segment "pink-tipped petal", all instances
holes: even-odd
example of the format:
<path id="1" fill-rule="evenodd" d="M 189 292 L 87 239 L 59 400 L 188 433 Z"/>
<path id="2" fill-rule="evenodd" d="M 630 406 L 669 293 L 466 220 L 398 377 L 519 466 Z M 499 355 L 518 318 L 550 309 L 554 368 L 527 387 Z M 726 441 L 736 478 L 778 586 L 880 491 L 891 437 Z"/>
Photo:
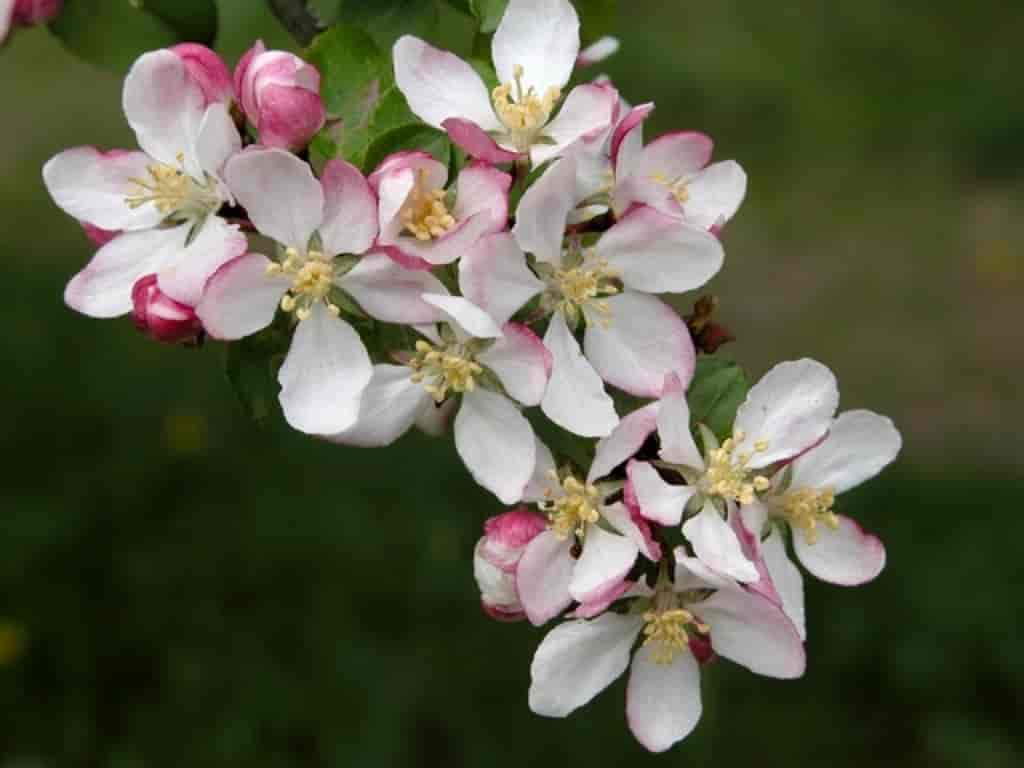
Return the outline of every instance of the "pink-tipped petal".
<path id="1" fill-rule="evenodd" d="M 660 562 L 662 555 L 662 549 L 660 545 L 653 537 L 650 525 L 629 504 L 619 502 L 605 506 L 602 511 L 604 518 L 618 531 L 632 542 L 643 556 L 652 562 Z"/>
<path id="2" fill-rule="evenodd" d="M 235 97 L 231 73 L 224 61 L 215 52 L 203 45 L 194 43 L 183 43 L 170 47 L 172 51 L 182 59 L 189 74 L 202 90 L 207 104 L 216 103 L 228 103 Z"/>
<path id="3" fill-rule="evenodd" d="M 710 230 L 714 228 L 719 229 L 733 217 L 739 208 L 745 196 L 747 187 L 747 176 L 739 164 L 733 161 L 724 161 L 709 166 L 695 176 L 687 185 L 688 198 L 682 205 L 684 219 L 695 226 Z"/>
<path id="4" fill-rule="evenodd" d="M 553 143 L 535 145 L 531 150 L 531 160 L 535 166 L 562 154 L 574 143 L 592 141 L 608 136 L 612 130 L 619 103 L 619 96 L 616 90 L 609 86 L 586 84 L 576 87 L 570 92 L 557 116 L 549 123 L 544 132 L 546 137 Z"/>
<path id="5" fill-rule="evenodd" d="M 254 333 L 268 326 L 273 320 L 282 297 L 290 285 L 290 280 L 279 274 L 268 274 L 268 268 L 272 262 L 263 255 L 251 253 L 232 260 L 221 267 L 208 281 L 196 311 L 206 330 L 213 338 L 225 340 L 239 339 Z"/>
<path id="6" fill-rule="evenodd" d="M 423 300 L 424 293 L 443 294 L 448 292 L 441 282 L 428 271 L 406 269 L 396 263 L 385 254 L 371 253 L 361 258 L 353 268 L 338 280 L 338 285 L 353 297 L 366 313 L 380 321 L 410 325 L 440 322 L 448 317 L 443 311 Z"/>
<path id="7" fill-rule="evenodd" d="M 637 544 L 628 537 L 609 532 L 596 525 L 591 524 L 587 526 L 582 555 L 576 562 L 569 585 L 569 591 L 573 599 L 581 603 L 591 602 L 610 588 L 625 579 L 636 560 L 639 550 Z"/>
<path id="8" fill-rule="evenodd" d="M 485 163 L 477 161 L 464 168 L 460 173 L 457 180 L 457 199 L 452 212 L 456 219 L 461 220 L 480 214 L 490 222 L 486 234 L 501 232 L 506 228 L 508 217 L 508 200 L 512 179 L 510 175 L 496 169 Z"/>
<path id="9" fill-rule="evenodd" d="M 175 300 L 194 307 L 200 303 L 206 283 L 224 264 L 245 254 L 248 244 L 246 237 L 238 228 L 215 216 L 209 216 L 197 232 L 191 231 L 187 246 L 170 256 L 157 271 L 159 286 L 162 291 Z"/>
<path id="10" fill-rule="evenodd" d="M 516 588 L 528 619 L 534 626 L 540 626 L 561 613 L 573 602 L 569 591 L 569 583 L 572 576 L 575 561 L 570 554 L 572 543 L 568 538 L 562 539 L 549 530 L 538 535 L 527 546 L 516 570 Z"/>
<path id="11" fill-rule="evenodd" d="M 372 378 L 360 398 L 358 416 L 355 424 L 345 431 L 328 437 L 331 442 L 362 447 L 377 447 L 389 445 L 407 432 L 422 411 L 435 407 L 432 399 L 421 385 L 410 380 L 412 372 L 407 366 L 377 365 L 373 367 Z"/>
<path id="12" fill-rule="evenodd" d="M 265 146 L 297 150 L 306 146 L 325 124 L 326 114 L 319 92 L 291 86 L 268 85 L 262 89 L 258 124 L 260 142 Z"/>
<path id="13" fill-rule="evenodd" d="M 453 143 L 464 151 L 471 157 L 477 160 L 494 165 L 512 163 L 521 158 L 524 154 L 503 148 L 475 122 L 464 118 L 452 117 L 443 121 L 442 126 Z"/>
<path id="14" fill-rule="evenodd" d="M 626 178 L 633 170 L 638 162 L 642 148 L 642 128 L 643 124 L 656 107 L 652 101 L 633 108 L 620 120 L 613 133 L 611 141 L 611 156 L 615 169 L 616 176 L 620 178 Z"/>
<path id="15" fill-rule="evenodd" d="M 699 722 L 702 712 L 699 666 L 693 654 L 686 650 L 675 656 L 670 664 L 658 664 L 654 658 L 655 647 L 645 644 L 634 655 L 626 696 L 626 713 L 630 730 L 640 743 L 650 752 L 664 752 L 687 736 Z"/>
<path id="16" fill-rule="evenodd" d="M 625 416 L 608 436 L 601 439 L 598 443 L 588 476 L 588 482 L 593 482 L 606 476 L 637 453 L 651 435 L 656 430 L 659 407 L 658 403 L 657 402 L 636 410 Z"/>
<path id="17" fill-rule="evenodd" d="M 581 604 L 567 616 L 577 619 L 589 619 L 600 615 L 612 605 L 615 601 L 624 596 L 632 589 L 634 583 L 626 580 L 612 586 L 605 592 L 593 598 L 588 602 Z"/>
<path id="18" fill-rule="evenodd" d="M 783 610 L 793 623 L 801 640 L 806 640 L 806 623 L 803 578 L 799 570 L 792 561 L 786 551 L 784 538 L 778 530 L 773 528 L 769 535 L 761 544 L 760 550 L 763 561 Z"/>
<path id="19" fill-rule="evenodd" d="M 722 517 L 711 502 L 706 502 L 702 510 L 684 523 L 682 530 L 685 537 L 691 544 L 698 559 L 704 564 L 716 572 L 727 576 L 740 582 L 756 582 L 761 577 L 754 564 L 744 555 L 735 532 Z"/>
<path id="20" fill-rule="evenodd" d="M 507 232 L 480 238 L 462 257 L 459 263 L 459 287 L 465 297 L 486 311 L 498 323 L 505 323 L 531 299 L 543 290 L 544 285 L 527 266 L 526 260 L 514 237 Z"/>
<path id="21" fill-rule="evenodd" d="M 319 229 L 324 250 L 327 254 L 362 254 L 369 251 L 378 234 L 377 219 L 377 199 L 366 180 L 356 167 L 342 160 L 336 159 L 328 162 L 321 173 L 321 181 L 324 199 L 323 219 Z"/>
<path id="22" fill-rule="evenodd" d="M 666 482 L 651 464 L 634 460 L 627 464 L 628 477 L 641 514 L 647 519 L 664 526 L 674 526 L 680 523 L 685 506 L 697 491 L 693 486 L 673 485 Z"/>
<path id="23" fill-rule="evenodd" d="M 515 405 L 504 395 L 481 389 L 463 394 L 462 404 L 456 417 L 454 427 L 456 449 L 476 482 L 493 493 L 505 504 L 512 504 L 521 500 L 535 466 L 535 438 L 530 424 Z"/>
<path id="24" fill-rule="evenodd" d="M 864 530 L 858 523 L 844 516 L 838 516 L 838 526 L 835 530 L 823 524 L 817 526 L 817 541 L 810 545 L 800 530 L 794 531 L 793 544 L 797 557 L 807 570 L 822 581 L 843 586 L 858 586 L 871 581 L 881 573 L 886 563 L 886 551 L 880 539 Z"/>
<path id="25" fill-rule="evenodd" d="M 477 361 L 496 374 L 509 396 L 526 406 L 537 406 L 542 401 L 552 369 L 551 355 L 542 342 L 528 327 L 515 323 L 508 323 L 503 326 L 503 336 L 477 357 Z"/>
<path id="26" fill-rule="evenodd" d="M 545 517 L 524 507 L 520 507 L 487 519 L 484 524 L 484 535 L 477 548 L 477 554 L 491 564 L 508 573 L 513 573 L 528 544 L 547 528 L 547 521 Z"/>

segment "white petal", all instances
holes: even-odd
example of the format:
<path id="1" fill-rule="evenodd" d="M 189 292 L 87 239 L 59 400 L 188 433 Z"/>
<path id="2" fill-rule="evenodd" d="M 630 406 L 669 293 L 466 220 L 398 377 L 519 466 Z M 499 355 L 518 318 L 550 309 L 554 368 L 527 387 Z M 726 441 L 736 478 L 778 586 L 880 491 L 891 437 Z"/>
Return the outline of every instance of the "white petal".
<path id="1" fill-rule="evenodd" d="M 209 216 L 185 248 L 174 253 L 157 272 L 159 288 L 174 300 L 190 306 L 195 306 L 199 303 L 208 280 L 226 263 L 245 254 L 248 246 L 247 238 L 237 227 L 216 216 Z"/>
<path id="2" fill-rule="evenodd" d="M 471 66 L 455 55 L 435 48 L 415 37 L 405 35 L 395 43 L 393 51 L 396 83 L 408 102 L 410 108 L 421 120 L 441 130 L 442 124 L 449 117 L 465 118 L 477 124 L 485 130 L 496 130 L 501 127 L 494 114 L 489 93 L 481 78 Z"/>
<path id="3" fill-rule="evenodd" d="M 535 166 L 561 154 L 574 143 L 580 140 L 599 138 L 602 132 L 606 134 L 611 131 L 619 97 L 614 88 L 592 84 L 585 84 L 576 87 L 570 92 L 557 116 L 545 127 L 544 134 L 554 143 L 535 145 L 531 151 L 531 158 Z"/>
<path id="4" fill-rule="evenodd" d="M 813 360 L 805 359 L 780 363 L 773 368 L 752 387 L 744 403 L 739 407 L 735 421 L 735 429 L 743 433 L 743 440 L 738 442 L 734 453 L 752 453 L 749 466 L 754 469 L 767 466 L 781 460 L 792 458 L 811 446 L 826 434 L 838 405 L 839 395 L 835 377 L 827 367 Z M 766 451 L 755 451 L 756 442 L 767 441 Z"/>
<path id="5" fill-rule="evenodd" d="M 511 234 L 502 233 L 479 239 L 473 247 L 465 253 L 459 263 L 459 284 L 462 295 L 486 311 L 497 323 L 504 324 L 525 304 L 543 290 L 544 285 L 528 268 L 524 254 Z"/>
<path id="6" fill-rule="evenodd" d="M 379 229 L 379 241 L 383 244 L 391 244 L 398 240 L 405 226 L 401 219 L 400 215 L 416 185 L 416 173 L 414 169 L 406 167 L 400 167 L 393 170 L 379 169 L 372 174 L 370 178 L 379 197 L 378 219 Z"/>
<path id="7" fill-rule="evenodd" d="M 695 228 L 652 208 L 642 206 L 635 209 L 604 234 L 597 246 L 597 255 L 621 273 L 622 280 L 627 288 L 650 293 L 676 293 L 689 291 L 701 287 L 720 270 L 724 259 L 724 251 L 718 239 L 704 230 Z"/>
<path id="8" fill-rule="evenodd" d="M 533 625 L 539 626 L 558 615 L 573 602 L 568 590 L 575 562 L 570 553 L 572 542 L 569 538 L 561 539 L 549 530 L 539 534 L 527 545 L 516 571 L 517 592 L 528 619 Z"/>
<path id="9" fill-rule="evenodd" d="M 160 163 L 179 167 L 179 154 L 184 156 L 186 171 L 195 178 L 202 178 L 202 171 L 195 159 L 195 146 L 205 109 L 205 100 L 201 88 L 188 73 L 183 61 L 173 52 L 165 49 L 144 54 L 134 63 L 125 79 L 122 99 L 124 111 L 129 124 L 134 131 L 140 148 Z"/>
<path id="10" fill-rule="evenodd" d="M 363 175 L 353 165 L 341 160 L 332 160 L 326 164 L 321 174 L 324 202 L 323 219 L 319 229 L 325 253 L 332 255 L 343 254 L 362 254 L 369 250 L 377 236 L 377 199 Z"/>
<path id="11" fill-rule="evenodd" d="M 800 561 L 808 571 L 821 580 L 843 586 L 856 586 L 869 582 L 878 576 L 885 567 L 886 553 L 884 546 L 877 537 L 863 530 L 855 521 L 843 516 L 838 516 L 839 527 L 835 530 L 823 524 L 817 527 L 818 539 L 812 546 L 799 531 L 794 531 L 793 542 L 795 553 Z"/>
<path id="12" fill-rule="evenodd" d="M 552 472 L 556 470 L 556 466 L 552 453 L 544 443 L 536 439 L 536 457 L 535 466 L 530 480 L 524 492 L 523 497 L 523 502 L 536 502 L 552 498 L 561 492 L 561 488 L 557 480 L 552 476 Z"/>
<path id="13" fill-rule="evenodd" d="M 539 338 L 528 327 L 514 323 L 507 323 L 503 328 L 503 336 L 485 351 L 477 356 L 477 360 L 496 374 L 510 397 L 527 406 L 539 405 L 545 392 L 552 368 L 551 356 Z"/>
<path id="14" fill-rule="evenodd" d="M 534 255 L 538 260 L 555 265 L 561 265 L 563 240 L 567 218 L 578 202 L 576 163 L 574 157 L 568 156 L 559 160 L 544 173 L 524 194 L 517 209 L 516 223 L 512 231 L 522 249 Z"/>
<path id="15" fill-rule="evenodd" d="M 702 712 L 699 666 L 692 653 L 687 650 L 676 656 L 670 664 L 657 664 L 653 658 L 653 646 L 647 645 L 640 648 L 634 656 L 627 689 L 626 713 L 630 731 L 647 750 L 654 752 L 663 752 L 686 737 L 699 722 Z"/>
<path id="16" fill-rule="evenodd" d="M 63 211 L 77 219 L 101 228 L 114 231 L 146 229 L 158 225 L 165 215 L 150 203 L 133 209 L 127 205 L 125 198 L 137 189 L 134 179 L 145 180 L 148 176 L 147 166 L 153 161 L 142 152 L 101 152 L 92 147 L 83 146 L 64 151 L 50 159 L 43 168 L 43 179 L 49 193 L 55 202 Z"/>
<path id="17" fill-rule="evenodd" d="M 664 480 L 653 466 L 646 462 L 632 461 L 627 466 L 628 475 L 642 515 L 646 518 L 665 526 L 674 526 L 680 523 L 684 508 L 697 490 L 691 486 L 669 484 Z"/>
<path id="18" fill-rule="evenodd" d="M 901 436 L 890 419 L 869 411 L 857 410 L 840 414 L 832 424 L 824 441 L 792 462 L 792 488 L 830 489 L 837 494 L 847 491 L 873 477 L 896 458 L 902 446 Z"/>
<path id="19" fill-rule="evenodd" d="M 411 371 L 407 366 L 385 365 L 374 365 L 371 381 L 362 394 L 357 422 L 345 431 L 329 437 L 330 441 L 342 444 L 369 447 L 389 445 L 403 435 L 413 424 L 422 411 L 435 408 L 432 399 L 422 386 L 411 381 Z"/>
<path id="20" fill-rule="evenodd" d="M 512 182 L 512 177 L 488 164 L 478 161 L 466 166 L 460 173 L 457 180 L 457 197 L 452 213 L 457 220 L 463 220 L 482 212 L 491 223 L 487 230 L 489 234 L 503 231 L 507 227 L 508 215 L 509 190 Z"/>
<path id="21" fill-rule="evenodd" d="M 114 238 L 97 252 L 87 266 L 70 281 L 65 290 L 64 299 L 68 306 L 91 317 L 104 318 L 116 317 L 131 311 L 133 304 L 131 296 L 132 288 L 139 278 L 154 273 L 183 250 L 190 226 L 183 225 L 173 229 L 158 229 L 127 233 Z"/>
<path id="22" fill-rule="evenodd" d="M 196 311 L 205 329 L 213 338 L 224 340 L 236 340 L 254 333 L 268 326 L 273 320 L 282 297 L 290 284 L 289 279 L 279 274 L 267 274 L 267 267 L 272 263 L 263 255 L 252 253 L 228 262 L 210 278 Z"/>
<path id="23" fill-rule="evenodd" d="M 308 164 L 289 152 L 279 149 L 251 149 L 233 156 L 225 166 L 225 178 L 233 194 L 259 232 L 285 245 L 305 253 L 311 236 L 321 224 L 324 206 L 324 197 L 320 182 L 314 176 Z"/>
<path id="24" fill-rule="evenodd" d="M 693 176 L 706 166 L 712 156 L 713 142 L 707 135 L 694 132 L 672 132 L 658 137 L 644 148 L 635 173 L 645 177 L 659 177 L 672 181 Z"/>
<path id="25" fill-rule="evenodd" d="M 294 334 L 289 351 L 277 377 L 281 386 L 280 400 L 286 420 L 293 428 L 310 434 L 333 435 L 350 428 L 358 419 L 361 396 L 372 376 L 372 366 L 362 341 L 347 322 L 330 314 L 323 304 L 316 304 L 308 318 L 299 322 Z"/>
<path id="26" fill-rule="evenodd" d="M 241 150 L 241 138 L 226 105 L 216 101 L 208 106 L 200 125 L 195 147 L 197 163 L 202 170 L 216 177 L 221 177 L 226 160 Z"/>
<path id="27" fill-rule="evenodd" d="M 760 545 L 761 554 L 776 591 L 782 603 L 782 609 L 794 625 L 801 640 L 806 640 L 806 624 L 803 579 L 799 570 L 790 559 L 786 551 L 784 537 L 774 527 L 769 535 Z"/>
<path id="28" fill-rule="evenodd" d="M 544 414 L 556 424 L 578 435 L 585 437 L 602 437 L 610 434 L 618 422 L 612 399 L 605 391 L 600 378 L 594 369 L 581 353 L 579 345 L 570 332 L 561 313 L 556 313 L 552 317 L 544 339 L 545 345 L 552 354 L 553 367 L 547 390 L 541 405 Z"/>
<path id="29" fill-rule="evenodd" d="M 743 582 L 756 582 L 760 577 L 754 564 L 745 557 L 735 533 L 717 511 L 711 502 L 707 502 L 700 513 L 685 522 L 682 529 L 684 535 L 693 546 L 695 554 L 706 566 L 719 573 Z"/>
<path id="30" fill-rule="evenodd" d="M 602 514 L 606 521 L 611 524 L 614 529 L 630 540 L 644 557 L 653 562 L 657 562 L 661 559 L 662 551 L 660 545 L 651 535 L 650 526 L 643 520 L 635 520 L 628 506 L 620 501 L 603 507 Z"/>
<path id="31" fill-rule="evenodd" d="M 585 704 L 621 676 L 628 666 L 631 647 L 642 626 L 642 618 L 607 613 L 593 620 L 579 620 L 563 623 L 547 634 L 537 650 L 531 665 L 531 684 L 529 692 L 529 706 L 534 713 L 549 717 L 564 717 Z"/>
<path id="32" fill-rule="evenodd" d="M 757 674 L 784 679 L 798 678 L 805 672 L 806 660 L 803 644 L 797 630 L 781 609 L 763 597 L 743 590 L 721 589 L 704 601 L 687 607 L 711 628 L 711 644 L 716 653 L 745 667 Z"/>
<path id="33" fill-rule="evenodd" d="M 582 554 L 576 563 L 569 586 L 569 591 L 575 601 L 587 603 L 625 579 L 636 560 L 639 550 L 637 544 L 625 536 L 609 532 L 594 524 L 589 524 L 586 529 Z"/>
<path id="34" fill-rule="evenodd" d="M 654 104 L 650 102 L 638 106 L 632 109 L 621 119 L 616 127 L 612 138 L 611 149 L 612 158 L 614 163 L 616 179 L 620 181 L 629 177 L 639 162 L 641 153 L 643 149 L 643 124 L 654 109 Z"/>
<path id="35" fill-rule="evenodd" d="M 471 302 L 462 297 L 434 294 L 422 294 L 422 300 L 428 304 L 440 310 L 447 316 L 448 322 L 465 335 L 475 338 L 501 338 L 502 330 L 486 312 Z"/>
<path id="36" fill-rule="evenodd" d="M 425 434 L 435 438 L 444 436 L 448 431 L 458 404 L 455 400 L 449 399 L 439 405 L 433 404 L 420 410 L 415 421 L 416 427 Z"/>
<path id="37" fill-rule="evenodd" d="M 470 251 L 480 238 L 495 231 L 489 212 L 480 212 L 458 222 L 455 227 L 440 237 L 429 241 L 423 241 L 408 235 L 400 235 L 388 246 L 388 250 L 398 250 L 402 263 L 413 263 L 420 262 L 425 266 L 451 264 Z"/>
<path id="38" fill-rule="evenodd" d="M 706 229 L 722 226 L 734 216 L 745 197 L 747 185 L 747 177 L 740 165 L 734 161 L 725 161 L 710 165 L 694 177 L 687 186 L 688 198 L 682 207 L 685 219 L 696 226 Z"/>
<path id="39" fill-rule="evenodd" d="M 606 299 L 610 311 L 610 323 L 607 328 L 600 322 L 591 324 L 586 330 L 584 344 L 587 358 L 605 381 L 629 393 L 643 397 L 659 397 L 662 393 L 666 375 L 673 374 L 686 383 L 692 379 L 695 363 L 695 354 L 690 333 L 685 323 L 671 307 L 653 296 L 628 291 Z"/>
<path id="40" fill-rule="evenodd" d="M 474 549 L 473 565 L 474 577 L 481 594 L 481 600 L 486 606 L 500 609 L 508 613 L 517 613 L 522 609 L 515 591 L 514 575 L 493 564 L 480 553 L 486 542 L 485 538 L 481 538 Z"/>
<path id="41" fill-rule="evenodd" d="M 428 271 L 405 269 L 384 254 L 372 253 L 361 258 L 355 266 L 338 281 L 339 286 L 349 293 L 369 315 L 384 322 L 406 324 L 434 323 L 447 319 L 447 315 L 435 306 L 422 300 L 423 293 L 442 294 L 447 292 L 442 283 Z"/>
<path id="42" fill-rule="evenodd" d="M 603 36 L 582 50 L 578 57 L 576 67 L 583 67 L 591 66 L 607 59 L 617 53 L 621 44 L 618 38 L 611 36 Z"/>
<path id="43" fill-rule="evenodd" d="M 610 434 L 598 442 L 587 481 L 591 483 L 610 474 L 614 469 L 636 454 L 656 428 L 656 421 L 659 408 L 659 403 L 652 404 L 636 410 L 624 417 Z"/>
<path id="44" fill-rule="evenodd" d="M 492 40 L 492 55 L 499 82 L 509 84 L 514 83 L 517 66 L 522 68 L 521 84 L 524 90 L 534 89 L 538 95 L 543 95 L 549 87 L 561 88 L 570 80 L 580 48 L 579 19 L 569 0 L 511 0 Z"/>
<path id="45" fill-rule="evenodd" d="M 463 395 L 462 404 L 455 419 L 454 432 L 457 451 L 476 482 L 493 493 L 505 504 L 511 504 L 520 500 L 531 477 L 535 464 L 535 438 L 531 426 L 515 405 L 505 396 L 485 390 L 478 389 Z"/>
<path id="46" fill-rule="evenodd" d="M 690 426 L 691 417 L 684 386 L 677 376 L 668 376 L 657 419 L 660 444 L 660 458 L 669 462 L 700 470 L 705 469 L 704 461 L 694 441 Z"/>

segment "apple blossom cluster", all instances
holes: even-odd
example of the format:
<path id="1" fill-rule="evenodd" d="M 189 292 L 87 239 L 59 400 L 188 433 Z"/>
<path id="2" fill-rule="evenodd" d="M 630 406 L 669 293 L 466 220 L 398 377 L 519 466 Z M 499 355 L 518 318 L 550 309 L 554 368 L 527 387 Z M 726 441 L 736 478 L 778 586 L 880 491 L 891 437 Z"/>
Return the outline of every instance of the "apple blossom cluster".
<path id="1" fill-rule="evenodd" d="M 720 233 L 745 198 L 746 175 L 735 161 L 711 162 L 712 141 L 700 133 L 675 131 L 646 142 L 642 131 L 654 105 L 629 106 L 606 78 L 569 87 L 579 69 L 615 52 L 617 41 L 605 38 L 581 53 L 578 16 L 568 0 L 511 0 L 493 38 L 494 87 L 467 62 L 412 36 L 401 37 L 393 47 L 394 81 L 413 114 L 460 149 L 450 165 L 419 147 L 402 148 L 366 170 L 339 157 L 310 163 L 309 143 L 327 122 L 317 69 L 295 55 L 254 45 L 232 73 L 215 53 L 194 43 L 148 53 L 137 60 L 124 82 L 123 109 L 139 150 L 69 149 L 45 164 L 44 181 L 56 204 L 79 221 L 100 249 L 66 287 L 65 303 L 92 318 L 131 316 L 138 328 L 157 341 L 240 340 L 277 328 L 288 338 L 276 371 L 282 415 L 297 430 L 346 446 L 388 446 L 414 426 L 432 435 L 453 432 L 456 451 L 475 481 L 511 509 L 488 520 L 473 555 L 484 610 L 494 618 L 552 625 L 533 658 L 528 705 L 539 715 L 564 718 L 629 670 L 626 710 L 629 727 L 644 748 L 660 752 L 687 736 L 701 716 L 699 671 L 720 656 L 769 678 L 798 678 L 806 666 L 802 567 L 817 578 L 840 585 L 865 584 L 885 567 L 882 542 L 836 511 L 836 496 L 879 473 L 900 451 L 900 435 L 888 419 L 865 410 L 837 414 L 839 392 L 832 372 L 812 359 L 780 363 L 748 390 L 723 433 L 699 421 L 688 398 L 700 353 L 714 352 L 701 318 L 685 320 L 666 299 L 702 288 L 724 265 Z"/>

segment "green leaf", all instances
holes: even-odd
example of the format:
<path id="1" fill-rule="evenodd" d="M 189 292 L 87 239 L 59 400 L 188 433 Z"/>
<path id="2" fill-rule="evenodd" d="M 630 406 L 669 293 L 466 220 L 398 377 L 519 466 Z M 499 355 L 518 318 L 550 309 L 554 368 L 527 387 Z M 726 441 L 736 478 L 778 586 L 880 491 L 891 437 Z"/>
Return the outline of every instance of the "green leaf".
<path id="1" fill-rule="evenodd" d="M 731 435 L 737 409 L 747 396 L 750 385 L 743 370 L 734 362 L 716 357 L 702 355 L 698 357 L 696 371 L 687 394 L 693 425 L 704 424 L 722 441 Z"/>
<path id="2" fill-rule="evenodd" d="M 412 124 L 402 126 L 386 132 L 374 140 L 366 151 L 364 167 L 371 170 L 377 167 L 384 158 L 395 152 L 406 150 L 417 150 L 429 152 L 440 162 L 448 165 L 450 161 L 451 145 L 445 134 L 422 124 Z"/>
<path id="3" fill-rule="evenodd" d="M 270 416 L 278 411 L 278 386 L 276 375 L 287 351 L 290 335 L 284 322 L 277 322 L 264 330 L 228 345 L 225 358 L 225 373 L 241 405 L 248 415 L 261 426 L 265 425 Z"/>
<path id="4" fill-rule="evenodd" d="M 394 41 L 404 34 L 410 34 L 423 38 L 430 38 L 437 29 L 439 17 L 439 7 L 436 0 L 341 0 L 337 17 L 340 22 L 362 28 L 382 47 L 389 50 Z"/>
<path id="5" fill-rule="evenodd" d="M 495 32 L 506 10 L 509 0 L 469 0 L 470 9 L 479 22 L 481 33 L 487 35 Z"/>
<path id="6" fill-rule="evenodd" d="M 78 0 L 67 0 L 62 12 L 50 26 L 50 30 L 72 53 L 93 64 L 118 72 L 125 72 L 142 53 L 187 41 L 212 44 L 217 32 L 217 12 L 214 0 Z"/>
<path id="7" fill-rule="evenodd" d="M 472 14 L 472 10 L 470 6 L 470 0 L 447 0 L 449 5 L 463 13 L 468 14 Z"/>

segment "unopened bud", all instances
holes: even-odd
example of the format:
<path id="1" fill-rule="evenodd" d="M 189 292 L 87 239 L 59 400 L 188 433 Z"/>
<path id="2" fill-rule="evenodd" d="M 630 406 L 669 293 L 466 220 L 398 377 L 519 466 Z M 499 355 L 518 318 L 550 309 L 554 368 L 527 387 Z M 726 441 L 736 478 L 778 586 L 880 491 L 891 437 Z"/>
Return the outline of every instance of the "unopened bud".
<path id="1" fill-rule="evenodd" d="M 170 48 L 183 62 L 189 75 L 200 87 L 208 104 L 221 102 L 228 105 L 234 99 L 234 90 L 231 73 L 224 61 L 213 51 L 205 46 L 194 43 L 183 43 Z"/>
<path id="2" fill-rule="evenodd" d="M 516 592 L 515 583 L 516 569 L 526 547 L 533 539 L 546 528 L 546 519 L 542 516 L 522 507 L 488 519 L 485 524 L 485 535 L 477 543 L 474 553 L 474 574 L 481 593 L 481 601 L 484 611 L 493 618 L 505 621 L 514 621 L 524 618 L 524 613 Z"/>
<path id="3" fill-rule="evenodd" d="M 151 274 L 138 279 L 132 290 L 133 309 L 132 318 L 137 328 L 152 339 L 165 343 L 174 343 L 196 340 L 204 329 L 193 308 L 172 299 L 162 292 L 157 285 L 157 275 Z"/>

